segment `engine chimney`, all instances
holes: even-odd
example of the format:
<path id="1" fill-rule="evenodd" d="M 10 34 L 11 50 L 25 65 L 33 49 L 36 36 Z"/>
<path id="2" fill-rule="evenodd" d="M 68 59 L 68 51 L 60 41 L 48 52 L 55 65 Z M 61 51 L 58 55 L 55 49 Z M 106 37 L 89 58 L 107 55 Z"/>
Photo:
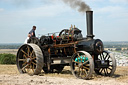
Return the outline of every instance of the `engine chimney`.
<path id="1" fill-rule="evenodd" d="M 87 39 L 91 40 L 91 38 L 92 40 L 94 36 L 93 33 L 93 11 L 86 11 L 86 16 L 87 28 Z"/>

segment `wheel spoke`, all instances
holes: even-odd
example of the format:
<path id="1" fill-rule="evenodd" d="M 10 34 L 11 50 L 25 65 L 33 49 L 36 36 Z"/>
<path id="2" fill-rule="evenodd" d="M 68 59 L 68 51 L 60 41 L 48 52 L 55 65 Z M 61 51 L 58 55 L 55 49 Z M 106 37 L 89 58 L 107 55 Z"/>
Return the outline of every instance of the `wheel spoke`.
<path id="1" fill-rule="evenodd" d="M 85 63 L 90 62 L 88 60 L 86 61 L 82 64 L 87 64 Z"/>
<path id="2" fill-rule="evenodd" d="M 81 68 L 82 70 L 82 75 L 83 73 L 83 68 Z"/>
<path id="3" fill-rule="evenodd" d="M 33 49 L 30 55 L 31 57 L 34 51 Z"/>
<path id="4" fill-rule="evenodd" d="M 112 67 L 114 66 L 112 65 L 108 65 Z"/>
<path id="5" fill-rule="evenodd" d="M 27 58 L 25 54 L 22 56 L 25 58 Z"/>
<path id="6" fill-rule="evenodd" d="M 30 56 L 29 53 L 30 55 L 30 50 L 29 46 L 27 46 L 28 52 L 28 56 Z"/>
<path id="7" fill-rule="evenodd" d="M 78 57 L 80 57 L 79 53 L 77 53 Z"/>
<path id="8" fill-rule="evenodd" d="M 26 59 L 18 59 L 18 61 L 26 61 Z"/>
<path id="9" fill-rule="evenodd" d="M 76 67 L 80 67 L 78 65 L 74 65 Z"/>
<path id="10" fill-rule="evenodd" d="M 80 68 L 79 66 L 79 70 L 78 73 L 79 71 L 78 75 L 80 76 Z"/>
<path id="11" fill-rule="evenodd" d="M 100 57 L 102 61 L 102 55 L 100 53 Z"/>
<path id="12" fill-rule="evenodd" d="M 85 66 L 90 66 L 90 64 L 86 64 Z"/>
<path id="13" fill-rule="evenodd" d="M 105 68 L 104 70 L 104 74 L 106 75 Z"/>
<path id="14" fill-rule="evenodd" d="M 37 59 L 35 58 L 37 57 L 33 57 L 33 58 L 30 59 L 32 60 Z"/>
<path id="15" fill-rule="evenodd" d="M 26 62 L 25 62 L 21 65 L 23 66 L 28 63 Z"/>
<path id="16" fill-rule="evenodd" d="M 84 66 L 82 67 L 86 69 L 89 70 L 89 68 Z"/>
<path id="17" fill-rule="evenodd" d="M 84 56 L 83 56 L 83 57 L 87 58 Z M 84 61 L 85 63 L 85 58 Z"/>
<path id="18" fill-rule="evenodd" d="M 23 70 L 30 65 L 28 64 L 21 69 Z"/>
<path id="19" fill-rule="evenodd" d="M 105 59 L 104 54 L 102 52 L 101 54 L 103 58 L 104 61 Z"/>
<path id="20" fill-rule="evenodd" d="M 81 61 L 82 63 L 82 60 L 79 54 L 80 53 L 77 53 L 78 57 L 77 58 L 79 63 Z M 78 59 L 79 58 L 81 59 Z"/>
<path id="21" fill-rule="evenodd" d="M 33 65 L 36 65 L 36 63 L 32 62 Z"/>
<path id="22" fill-rule="evenodd" d="M 110 56 L 109 54 L 107 61 L 108 59 L 109 61 Z"/>
<path id="23" fill-rule="evenodd" d="M 37 56 L 35 55 L 34 53 L 31 57 L 32 58 Z"/>
<path id="24" fill-rule="evenodd" d="M 34 66 L 30 65 L 30 68 L 32 72 L 34 72 L 33 67 Z"/>
<path id="25" fill-rule="evenodd" d="M 107 69 L 111 70 L 113 69 L 109 68 Z"/>
<path id="26" fill-rule="evenodd" d="M 34 65 L 33 63 L 32 70 L 34 73 Z"/>
<path id="27" fill-rule="evenodd" d="M 81 58 L 80 56 L 81 64 L 82 62 L 83 57 Z"/>
<path id="28" fill-rule="evenodd" d="M 28 55 L 25 51 L 21 50 L 22 52 L 28 56 Z"/>
<path id="29" fill-rule="evenodd" d="M 106 67 L 106 73 L 108 76 L 108 71 Z"/>
<path id="30" fill-rule="evenodd" d="M 80 63 L 73 60 L 73 62 L 78 63 L 78 64 Z"/>
<path id="31" fill-rule="evenodd" d="M 108 53 L 107 53 L 104 60 L 106 60 L 106 59 L 108 55 Z"/>
<path id="32" fill-rule="evenodd" d="M 105 68 L 104 71 L 105 72 L 105 76 L 109 75 L 108 74 L 107 68 Z"/>
<path id="33" fill-rule="evenodd" d="M 84 69 L 80 68 L 80 74 L 81 78 L 82 76 L 83 71 L 82 70 Z"/>
<path id="34" fill-rule="evenodd" d="M 101 73 L 102 73 L 103 69 L 102 67 L 101 70 L 98 71 Z"/>
<path id="35" fill-rule="evenodd" d="M 85 71 L 85 78 L 88 74 L 86 70 L 85 69 L 84 73 Z"/>
<path id="36" fill-rule="evenodd" d="M 27 71 L 28 74 L 30 71 L 30 64 L 27 69 L 26 67 Z"/>

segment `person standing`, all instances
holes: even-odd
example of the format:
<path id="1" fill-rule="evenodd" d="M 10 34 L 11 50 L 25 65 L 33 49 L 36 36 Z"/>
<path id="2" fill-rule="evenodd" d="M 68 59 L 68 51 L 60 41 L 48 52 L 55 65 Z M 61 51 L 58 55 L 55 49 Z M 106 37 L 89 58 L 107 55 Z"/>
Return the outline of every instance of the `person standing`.
<path id="1" fill-rule="evenodd" d="M 33 26 L 32 29 L 28 34 L 28 36 L 24 43 L 25 44 L 27 44 L 28 39 L 32 37 L 36 37 L 35 30 L 36 30 L 36 26 Z"/>

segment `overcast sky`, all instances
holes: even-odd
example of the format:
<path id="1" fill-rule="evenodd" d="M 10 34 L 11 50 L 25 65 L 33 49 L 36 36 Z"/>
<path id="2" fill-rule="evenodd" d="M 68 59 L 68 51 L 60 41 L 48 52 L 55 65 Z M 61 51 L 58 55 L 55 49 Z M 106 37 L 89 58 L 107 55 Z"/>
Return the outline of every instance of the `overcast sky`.
<path id="1" fill-rule="evenodd" d="M 0 0 L 0 43 L 23 43 L 26 38 L 29 31 L 31 30 L 33 25 L 37 25 L 36 35 L 41 34 L 45 34 L 54 32 L 58 32 L 65 28 L 69 28 L 71 24 L 76 25 L 76 27 L 77 27 L 82 30 L 82 34 L 86 37 L 86 29 L 85 14 L 80 13 L 75 9 L 69 8 L 71 7 L 66 4 L 61 1 L 63 0 Z M 88 4 L 93 11 L 94 13 L 94 27 L 93 25 L 95 38 L 98 38 L 104 41 L 128 41 L 128 0 L 82 0 L 87 4 Z"/>

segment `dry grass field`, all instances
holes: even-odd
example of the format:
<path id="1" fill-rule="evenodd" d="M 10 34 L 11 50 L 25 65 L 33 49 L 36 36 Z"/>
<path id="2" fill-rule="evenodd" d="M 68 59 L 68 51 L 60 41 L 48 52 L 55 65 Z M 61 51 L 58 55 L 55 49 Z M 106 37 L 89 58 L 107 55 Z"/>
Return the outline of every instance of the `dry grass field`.
<path id="1" fill-rule="evenodd" d="M 0 49 L 0 54 L 4 53 L 8 53 L 15 54 L 16 56 L 18 49 Z"/>
<path id="2" fill-rule="evenodd" d="M 30 76 L 26 74 L 19 74 L 18 70 L 17 69 L 16 65 L 0 65 L 0 85 L 70 85 L 68 84 L 75 85 L 128 85 L 128 67 L 117 67 L 117 69 L 114 75 L 115 76 L 110 77 L 106 77 L 98 75 L 97 75 L 94 73 L 91 80 L 87 80 L 77 79 L 71 74 L 70 69 L 69 67 L 65 67 L 63 71 L 60 73 L 59 74 L 57 73 L 44 74 L 43 70 L 42 73 L 39 75 Z"/>
<path id="3" fill-rule="evenodd" d="M 128 67 L 117 67 L 115 74 L 111 77 L 106 77 L 98 75 L 97 76 L 94 72 L 92 78 L 93 79 L 87 80 L 77 79 L 71 74 L 70 67 L 68 66 L 65 67 L 62 72 L 58 74 L 59 73 L 52 73 L 46 74 L 42 71 L 43 72 L 39 75 L 30 76 L 26 74 L 19 74 L 18 69 L 17 71 L 17 66 L 15 65 L 0 65 L 0 85 L 70 85 L 68 84 L 73 85 L 128 85 Z M 15 49 L 0 49 L 0 53 L 9 53 L 16 54 L 17 50 L 18 49 L 13 50 Z"/>

